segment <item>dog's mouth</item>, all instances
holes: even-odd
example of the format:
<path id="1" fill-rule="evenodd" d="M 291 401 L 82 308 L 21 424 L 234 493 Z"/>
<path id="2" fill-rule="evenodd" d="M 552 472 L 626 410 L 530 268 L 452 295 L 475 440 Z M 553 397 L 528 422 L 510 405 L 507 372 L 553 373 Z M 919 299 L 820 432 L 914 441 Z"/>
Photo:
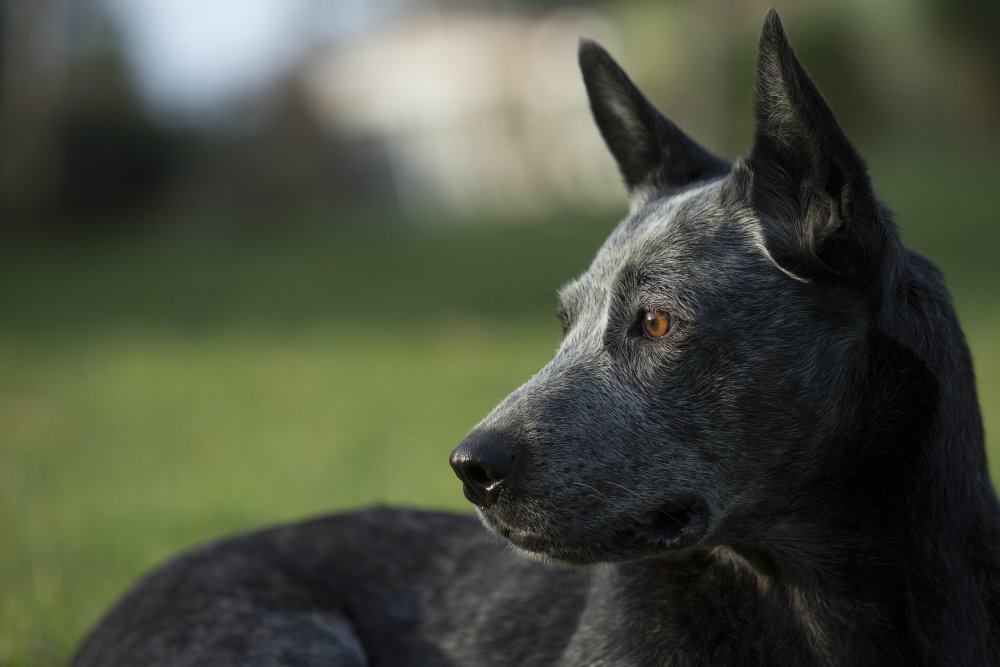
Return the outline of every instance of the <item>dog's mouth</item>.
<path id="1" fill-rule="evenodd" d="M 619 522 L 623 527 L 617 531 L 571 536 L 557 536 L 547 532 L 531 531 L 514 528 L 483 513 L 487 524 L 497 533 L 507 539 L 516 547 L 526 552 L 568 563 L 581 564 L 603 561 L 608 562 L 682 551 L 700 541 L 708 529 L 707 509 L 699 500 L 671 501 L 639 515 L 627 518 Z"/>
<path id="2" fill-rule="evenodd" d="M 705 508 L 700 502 L 694 501 L 684 502 L 672 501 L 631 519 L 628 531 L 637 539 L 653 546 L 669 549 L 681 548 L 695 542 L 704 534 L 707 527 Z"/>

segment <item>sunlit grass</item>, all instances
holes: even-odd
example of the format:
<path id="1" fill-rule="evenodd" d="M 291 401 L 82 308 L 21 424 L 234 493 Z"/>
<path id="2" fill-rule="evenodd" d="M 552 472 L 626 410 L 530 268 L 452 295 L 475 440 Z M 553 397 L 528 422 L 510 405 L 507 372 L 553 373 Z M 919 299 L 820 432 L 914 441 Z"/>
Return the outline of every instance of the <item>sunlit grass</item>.
<path id="1" fill-rule="evenodd" d="M 502 328 L 462 322 L 410 331 L 373 330 L 359 321 L 347 329 L 316 327 L 299 335 L 233 331 L 190 337 L 138 331 L 72 343 L 19 341 L 16 359 L 4 356 L 0 424 L 5 443 L 0 451 L 0 524 L 5 527 L 0 563 L 1 664 L 61 660 L 82 632 L 142 570 L 185 545 L 233 531 L 335 509 L 380 502 L 465 508 L 446 460 L 452 446 L 502 396 L 543 362 L 556 334 L 527 327 Z"/>

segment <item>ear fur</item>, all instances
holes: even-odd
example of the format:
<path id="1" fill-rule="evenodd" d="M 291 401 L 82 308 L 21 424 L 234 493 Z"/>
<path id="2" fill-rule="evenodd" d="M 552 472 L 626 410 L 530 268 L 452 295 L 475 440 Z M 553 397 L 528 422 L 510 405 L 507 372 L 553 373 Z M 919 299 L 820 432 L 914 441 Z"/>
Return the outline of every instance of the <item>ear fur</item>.
<path id="1" fill-rule="evenodd" d="M 759 47 L 754 97 L 756 127 L 753 145 L 747 164 L 752 174 L 752 202 L 764 221 L 765 242 L 776 261 L 790 271 L 809 279 L 848 275 L 870 280 L 878 267 L 887 242 L 887 228 L 868 176 L 866 166 L 837 123 L 833 113 L 797 59 L 788 42 L 777 14 L 772 8 L 765 17 Z"/>
<path id="2" fill-rule="evenodd" d="M 606 51 L 594 41 L 582 40 L 579 49 L 579 62 L 594 119 L 608 147 L 615 158 L 630 193 L 641 187 L 675 187 L 725 174 L 731 169 L 729 163 L 713 155 L 692 140 L 653 106 Z"/>

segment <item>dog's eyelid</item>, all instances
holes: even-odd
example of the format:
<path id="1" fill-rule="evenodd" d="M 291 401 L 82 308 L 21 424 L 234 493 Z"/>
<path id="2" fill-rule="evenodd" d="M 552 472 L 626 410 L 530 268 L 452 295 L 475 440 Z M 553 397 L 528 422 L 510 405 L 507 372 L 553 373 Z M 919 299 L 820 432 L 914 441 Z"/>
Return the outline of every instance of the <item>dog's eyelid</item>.
<path id="1" fill-rule="evenodd" d="M 639 310 L 645 308 L 658 310 L 668 313 L 676 319 L 681 319 L 689 321 L 697 321 L 701 319 L 697 310 L 697 301 L 691 297 L 690 291 L 673 286 L 650 282 L 645 288 L 639 290 L 635 298 L 635 302 Z"/>
<path id="2" fill-rule="evenodd" d="M 672 317 L 683 316 L 687 315 L 671 294 L 653 294 L 640 294 L 636 301 L 636 306 L 635 313 L 640 317 L 644 311 L 658 311 L 669 314 Z"/>
<path id="3" fill-rule="evenodd" d="M 646 290 L 656 286 L 657 282 L 651 273 L 645 270 L 640 269 L 635 272 L 635 285 L 640 290 Z"/>

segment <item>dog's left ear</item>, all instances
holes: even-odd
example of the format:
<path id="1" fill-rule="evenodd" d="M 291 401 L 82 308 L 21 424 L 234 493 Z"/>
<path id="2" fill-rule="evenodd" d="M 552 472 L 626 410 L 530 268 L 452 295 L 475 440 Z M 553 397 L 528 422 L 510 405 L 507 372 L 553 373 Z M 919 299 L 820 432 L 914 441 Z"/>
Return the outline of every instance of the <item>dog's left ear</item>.
<path id="1" fill-rule="evenodd" d="M 608 147 L 615 158 L 630 193 L 644 187 L 676 187 L 728 173 L 730 164 L 713 155 L 690 138 L 652 105 L 621 68 L 601 46 L 589 40 L 582 40 L 579 49 L 579 62 L 594 119 Z"/>
<path id="2" fill-rule="evenodd" d="M 803 69 L 789 45 L 777 13 L 772 9 L 766 15 L 760 40 L 754 96 L 756 128 L 752 151 L 747 161 L 752 177 L 751 200 L 764 221 L 765 243 L 774 259 L 789 271 L 808 279 L 851 277 L 864 282 L 873 279 L 887 244 L 887 231 L 864 162 L 843 133 L 827 103 Z"/>

